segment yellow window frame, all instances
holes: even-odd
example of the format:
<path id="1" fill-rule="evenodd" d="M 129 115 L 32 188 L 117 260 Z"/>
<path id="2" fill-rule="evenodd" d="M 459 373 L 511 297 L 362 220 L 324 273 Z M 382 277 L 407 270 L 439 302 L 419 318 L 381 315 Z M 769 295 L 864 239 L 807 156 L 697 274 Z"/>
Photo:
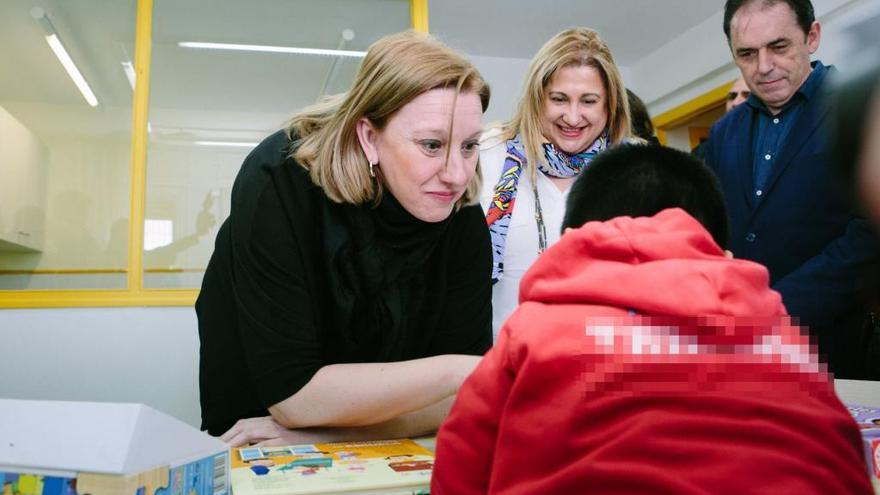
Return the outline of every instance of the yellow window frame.
<path id="1" fill-rule="evenodd" d="M 0 292 L 0 308 L 102 307 L 141 306 L 192 306 L 198 295 L 198 289 L 148 289 L 143 287 L 143 223 L 145 212 L 146 162 L 148 133 L 147 128 L 149 105 L 153 0 L 137 0 L 137 14 L 135 44 L 135 71 L 137 75 L 133 99 L 133 119 L 131 153 L 131 166 L 130 216 L 128 240 L 129 245 L 127 288 L 112 290 L 14 290 Z M 428 33 L 428 0 L 410 0 L 411 26 L 414 31 Z"/>
<path id="2" fill-rule="evenodd" d="M 667 143 L 667 134 L 668 130 L 678 127 L 683 123 L 723 103 L 726 99 L 727 95 L 735 80 L 733 80 L 710 90 L 655 117 L 652 120 L 658 140 L 665 146 Z"/>

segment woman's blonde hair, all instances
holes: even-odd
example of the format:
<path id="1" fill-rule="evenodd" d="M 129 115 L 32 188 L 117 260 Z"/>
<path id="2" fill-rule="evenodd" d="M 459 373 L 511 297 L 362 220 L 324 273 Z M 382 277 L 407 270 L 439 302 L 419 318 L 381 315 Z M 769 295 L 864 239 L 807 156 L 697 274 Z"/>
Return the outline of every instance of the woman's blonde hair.
<path id="1" fill-rule="evenodd" d="M 292 117 L 287 130 L 288 135 L 295 140 L 292 155 L 310 174 L 312 181 L 322 188 L 327 197 L 336 202 L 355 204 L 378 202 L 382 194 L 382 183 L 371 178 L 369 164 L 357 139 L 356 124 L 364 116 L 378 129 L 382 129 L 398 110 L 425 91 L 442 88 L 455 88 L 458 93 L 473 92 L 479 95 L 484 113 L 489 103 L 489 86 L 467 59 L 428 35 L 408 31 L 383 37 L 371 45 L 360 67 L 351 90 L 342 94 L 328 97 Z M 479 195 L 480 183 L 479 167 L 457 206 L 474 202 Z"/>
<path id="2" fill-rule="evenodd" d="M 545 161 L 541 151 L 544 140 L 541 121 L 545 108 L 545 89 L 556 72 L 561 68 L 586 66 L 594 68 L 601 75 L 607 94 L 607 125 L 611 144 L 617 144 L 631 135 L 629 109 L 624 83 L 609 48 L 593 29 L 578 27 L 562 31 L 546 42 L 529 64 L 522 94 L 514 117 L 502 127 L 502 139 L 512 139 L 517 133 L 521 134 L 530 175 L 535 178 L 538 160 Z"/>

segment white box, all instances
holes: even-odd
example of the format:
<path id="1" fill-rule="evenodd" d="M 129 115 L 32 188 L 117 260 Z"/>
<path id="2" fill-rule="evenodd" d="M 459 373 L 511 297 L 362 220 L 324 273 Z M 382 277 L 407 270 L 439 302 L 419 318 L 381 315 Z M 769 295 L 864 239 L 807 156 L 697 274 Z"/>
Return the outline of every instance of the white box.
<path id="1" fill-rule="evenodd" d="M 26 495 L 155 495 L 158 489 L 160 495 L 227 495 L 229 491 L 229 461 L 227 444 L 181 421 L 141 404 L 40 401 L 0 399 L 0 494 L 10 485 L 10 492 Z"/>

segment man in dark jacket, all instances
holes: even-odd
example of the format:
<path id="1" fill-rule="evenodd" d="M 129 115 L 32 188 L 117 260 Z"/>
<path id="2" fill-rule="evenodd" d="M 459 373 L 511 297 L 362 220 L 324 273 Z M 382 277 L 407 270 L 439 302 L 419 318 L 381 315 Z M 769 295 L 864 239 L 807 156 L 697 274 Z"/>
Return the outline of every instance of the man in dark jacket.
<path id="1" fill-rule="evenodd" d="M 858 298 L 861 277 L 878 252 L 878 241 L 864 219 L 856 216 L 830 176 L 831 153 L 825 133 L 829 111 L 824 94 L 833 69 L 817 61 L 810 63 L 810 55 L 818 49 L 821 29 L 809 0 L 728 0 L 725 5 L 724 27 L 734 59 L 752 93 L 748 100 L 725 116 L 713 128 L 704 160 L 720 177 L 730 216 L 729 247 L 737 257 L 756 261 L 768 267 L 773 288 L 781 293 L 785 307 L 817 336 L 819 348 L 837 377 L 866 378 L 863 364 L 866 360 L 862 333 L 868 315 Z"/>

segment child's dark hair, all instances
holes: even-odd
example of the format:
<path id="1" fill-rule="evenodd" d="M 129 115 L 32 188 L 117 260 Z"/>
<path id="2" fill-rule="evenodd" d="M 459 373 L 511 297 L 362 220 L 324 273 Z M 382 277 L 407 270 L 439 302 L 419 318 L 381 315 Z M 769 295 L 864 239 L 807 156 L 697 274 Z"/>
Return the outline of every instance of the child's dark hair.
<path id="1" fill-rule="evenodd" d="M 604 221 L 620 216 L 642 217 L 651 216 L 667 208 L 680 207 L 695 218 L 706 228 L 718 245 L 723 248 L 727 245 L 728 227 L 727 215 L 723 197 L 717 177 L 704 163 L 690 155 L 679 150 L 657 145 L 626 144 L 608 150 L 597 156 L 573 184 L 568 196 L 565 215 L 562 228 L 576 228 L 590 221 Z"/>
<path id="2" fill-rule="evenodd" d="M 634 135 L 652 144 L 660 144 L 658 139 L 655 134 L 655 130 L 648 111 L 643 101 L 633 92 L 627 88 L 627 95 L 630 112 L 631 128 Z"/>

